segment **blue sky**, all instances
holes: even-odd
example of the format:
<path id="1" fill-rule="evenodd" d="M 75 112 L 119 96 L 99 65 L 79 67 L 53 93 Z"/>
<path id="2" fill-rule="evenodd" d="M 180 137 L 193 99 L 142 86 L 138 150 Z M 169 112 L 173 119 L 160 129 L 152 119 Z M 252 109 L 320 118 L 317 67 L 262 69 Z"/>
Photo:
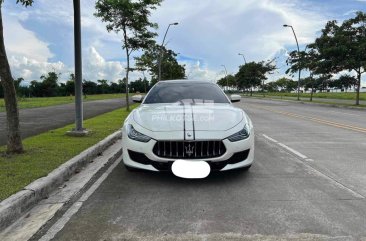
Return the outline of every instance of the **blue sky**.
<path id="1" fill-rule="evenodd" d="M 297 33 L 301 47 L 313 41 L 327 21 L 334 19 L 340 21 L 352 17 L 355 11 L 366 11 L 366 0 L 206 0 L 187 0 L 183 1 L 173 0 L 165 0 L 159 8 L 152 14 L 152 20 L 160 25 L 157 41 L 160 42 L 168 24 L 172 22 L 179 22 L 179 25 L 171 28 L 167 37 L 168 47 L 179 53 L 178 59 L 182 64 L 186 64 L 187 74 L 190 78 L 216 80 L 224 75 L 222 64 L 226 65 L 229 73 L 234 73 L 243 62 L 242 56 L 237 56 L 239 52 L 244 53 L 247 61 L 258 61 L 278 57 L 277 63 L 280 68 L 277 73 L 269 77 L 269 81 L 282 77 L 286 69 L 285 63 L 287 51 L 293 51 L 296 47 L 291 30 L 282 27 L 284 23 L 293 25 Z M 53 70 L 61 72 L 63 81 L 73 72 L 73 23 L 72 0 L 51 1 L 47 0 L 36 0 L 34 7 L 26 8 L 15 4 L 15 0 L 5 0 L 3 11 L 6 47 L 12 68 L 14 77 L 23 77 L 27 80 L 38 79 L 40 75 Z M 125 60 L 124 53 L 121 48 L 120 36 L 114 33 L 108 33 L 105 29 L 105 25 L 98 19 L 93 16 L 95 0 L 81 0 L 82 8 L 84 75 L 86 79 L 94 80 L 104 78 L 114 81 L 124 76 Z M 135 79 L 140 77 L 141 73 L 134 73 L 131 78 Z"/>

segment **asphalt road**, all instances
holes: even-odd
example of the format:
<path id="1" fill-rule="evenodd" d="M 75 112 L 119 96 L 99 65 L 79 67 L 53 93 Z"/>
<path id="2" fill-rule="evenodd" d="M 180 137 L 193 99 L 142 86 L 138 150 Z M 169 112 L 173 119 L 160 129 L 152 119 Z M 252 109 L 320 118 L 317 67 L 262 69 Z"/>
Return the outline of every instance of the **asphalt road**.
<path id="1" fill-rule="evenodd" d="M 366 236 L 366 130 L 366 111 L 342 109 L 285 102 L 254 99 L 245 99 L 237 105 L 246 110 L 252 119 L 256 130 L 255 163 L 249 172 L 236 171 L 214 174 L 203 180 L 188 180 L 180 179 L 168 174 L 141 172 L 134 173 L 128 172 L 121 165 L 117 166 L 109 176 L 56 236 L 54 240 L 259 240 L 360 240 Z"/>
<path id="2" fill-rule="evenodd" d="M 75 104 L 66 104 L 66 105 L 62 105 L 38 108 L 24 109 L 20 110 L 20 123 L 22 138 L 23 138 L 39 134 L 46 131 L 65 126 L 75 122 Z M 108 100 L 103 100 L 84 102 L 84 119 L 90 118 L 125 106 L 125 99 L 110 99 Z M 3 112 L 0 113 L 0 145 L 5 145 L 7 140 L 6 125 L 6 114 Z"/>

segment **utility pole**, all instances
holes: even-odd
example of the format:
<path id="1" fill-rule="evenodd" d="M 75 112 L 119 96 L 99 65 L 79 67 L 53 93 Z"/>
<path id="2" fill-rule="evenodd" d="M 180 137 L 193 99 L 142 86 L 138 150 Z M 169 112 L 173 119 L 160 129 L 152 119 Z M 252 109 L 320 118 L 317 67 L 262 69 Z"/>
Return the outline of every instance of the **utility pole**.
<path id="1" fill-rule="evenodd" d="M 74 10 L 74 37 L 75 59 L 75 128 L 67 133 L 68 134 L 74 136 L 83 136 L 89 133 L 83 127 L 83 112 L 82 89 L 82 58 L 81 35 L 81 17 L 80 4 L 80 0 L 73 0 Z"/>
<path id="2" fill-rule="evenodd" d="M 225 65 L 220 65 L 224 67 L 225 71 L 225 76 L 227 88 L 227 91 L 229 87 L 228 82 L 228 78 L 227 77 L 228 73 Z"/>
<path id="3" fill-rule="evenodd" d="M 299 68 L 299 76 L 298 80 L 297 99 L 299 102 L 300 98 L 300 88 L 301 72 L 301 63 L 300 63 Z M 299 57 L 300 58 L 300 51 L 297 37 L 294 29 L 293 26 L 285 24 L 285 25 L 282 26 L 285 27 L 290 27 L 292 29 L 296 42 L 298 51 L 298 55 Z M 299 62 L 300 62 L 300 59 L 299 58 Z"/>
<path id="4" fill-rule="evenodd" d="M 162 55 L 162 51 L 164 46 L 165 40 L 165 39 L 170 28 L 170 26 L 174 25 L 178 25 L 180 23 L 176 22 L 174 23 L 170 23 L 167 28 L 161 45 L 160 48 L 158 59 L 158 82 L 162 81 L 161 80 L 161 69 Z"/>
<path id="5" fill-rule="evenodd" d="M 247 65 L 247 62 L 244 54 L 240 53 L 237 55 L 241 55 L 243 57 L 245 65 L 246 63 Z"/>

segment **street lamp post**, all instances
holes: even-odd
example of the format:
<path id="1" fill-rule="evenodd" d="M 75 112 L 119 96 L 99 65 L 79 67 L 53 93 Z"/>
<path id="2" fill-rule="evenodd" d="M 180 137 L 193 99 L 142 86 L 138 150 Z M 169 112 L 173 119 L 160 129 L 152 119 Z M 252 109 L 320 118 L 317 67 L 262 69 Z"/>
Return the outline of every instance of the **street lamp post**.
<path id="1" fill-rule="evenodd" d="M 227 87 L 227 91 L 228 89 L 228 80 L 227 75 L 228 73 L 225 65 L 220 65 L 224 67 L 225 71 L 225 76 Z"/>
<path id="2" fill-rule="evenodd" d="M 174 25 L 178 25 L 178 22 L 174 22 L 176 23 L 170 23 L 167 28 L 161 45 L 160 48 L 158 62 L 158 67 L 159 71 L 158 76 L 158 81 L 161 81 L 161 66 L 162 52 L 165 41 L 165 39 L 170 28 L 170 26 Z"/>
<path id="3" fill-rule="evenodd" d="M 245 65 L 246 63 L 247 65 L 247 62 L 244 54 L 240 53 L 237 55 L 241 55 L 243 57 Z"/>
<path id="4" fill-rule="evenodd" d="M 285 24 L 285 25 L 282 26 L 285 27 L 289 27 L 292 29 L 296 42 L 298 51 L 298 55 L 300 59 L 300 51 L 297 37 L 294 29 L 293 26 Z M 298 91 L 297 99 L 299 102 L 300 98 L 300 84 L 301 74 L 301 70 L 300 63 L 299 67 L 299 71 L 298 86 L 297 93 Z"/>
<path id="5" fill-rule="evenodd" d="M 82 136 L 88 134 L 88 131 L 83 128 L 83 114 L 82 91 L 82 60 L 81 37 L 81 23 L 80 4 L 80 0 L 73 0 L 74 14 L 74 31 L 75 65 L 75 128 L 67 133 L 70 135 L 77 136 Z"/>

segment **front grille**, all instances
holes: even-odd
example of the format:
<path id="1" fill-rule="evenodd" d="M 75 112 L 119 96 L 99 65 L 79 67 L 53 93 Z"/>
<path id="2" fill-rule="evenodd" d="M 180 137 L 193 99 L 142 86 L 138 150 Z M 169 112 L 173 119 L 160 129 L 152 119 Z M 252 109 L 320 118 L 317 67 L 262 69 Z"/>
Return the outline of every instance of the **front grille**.
<path id="1" fill-rule="evenodd" d="M 184 159 L 203 159 L 219 157 L 223 155 L 227 151 L 222 141 L 158 141 L 155 145 L 153 149 L 153 153 L 159 157 L 165 158 Z"/>

